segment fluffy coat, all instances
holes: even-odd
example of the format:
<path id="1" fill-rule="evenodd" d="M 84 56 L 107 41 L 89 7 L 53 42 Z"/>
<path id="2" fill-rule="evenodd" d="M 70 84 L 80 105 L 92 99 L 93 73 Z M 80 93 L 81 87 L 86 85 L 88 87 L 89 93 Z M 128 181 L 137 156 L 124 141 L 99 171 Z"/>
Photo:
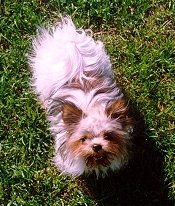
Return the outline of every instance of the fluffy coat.
<path id="1" fill-rule="evenodd" d="M 75 176 L 94 172 L 98 175 L 106 176 L 108 170 L 114 170 L 118 169 L 128 161 L 128 147 L 130 144 L 130 132 L 131 124 L 130 120 L 127 116 L 128 104 L 123 94 L 117 85 L 114 78 L 109 57 L 106 53 L 102 41 L 96 41 L 82 29 L 76 29 L 70 17 L 68 15 L 49 30 L 41 29 L 39 34 L 33 41 L 33 51 L 30 57 L 30 65 L 33 74 L 32 85 L 39 98 L 46 110 L 47 117 L 50 122 L 50 128 L 55 140 L 55 153 L 54 162 L 61 172 Z"/>

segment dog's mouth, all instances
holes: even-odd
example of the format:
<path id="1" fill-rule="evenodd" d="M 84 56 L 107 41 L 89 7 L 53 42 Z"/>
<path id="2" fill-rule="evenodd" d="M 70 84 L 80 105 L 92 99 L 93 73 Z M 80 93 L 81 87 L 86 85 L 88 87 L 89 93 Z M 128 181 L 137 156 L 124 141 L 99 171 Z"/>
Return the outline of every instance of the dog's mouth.
<path id="1" fill-rule="evenodd" d="M 94 155 L 92 155 L 86 158 L 86 162 L 87 166 L 92 167 L 101 166 L 99 165 L 104 166 L 108 166 L 110 163 L 110 161 L 106 155 L 98 154 Z"/>
<path id="2" fill-rule="evenodd" d="M 92 158 L 96 161 L 102 161 L 104 158 L 104 156 L 95 156 Z"/>

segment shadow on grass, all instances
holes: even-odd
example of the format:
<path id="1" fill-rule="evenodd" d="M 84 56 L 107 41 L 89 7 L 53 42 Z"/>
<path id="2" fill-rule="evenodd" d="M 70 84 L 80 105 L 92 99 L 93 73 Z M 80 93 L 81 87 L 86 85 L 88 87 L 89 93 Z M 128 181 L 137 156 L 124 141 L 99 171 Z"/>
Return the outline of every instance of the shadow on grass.
<path id="1" fill-rule="evenodd" d="M 103 179 L 96 180 L 95 176 L 89 176 L 88 179 L 84 180 L 89 194 L 97 201 L 98 205 L 103 206 L 157 206 L 169 206 L 174 205 L 168 201 L 166 187 L 164 184 L 162 170 L 163 159 L 161 155 L 152 142 L 148 141 L 148 140 L 145 134 L 145 125 L 143 119 L 136 115 L 136 123 L 133 141 L 134 143 L 134 152 L 133 157 L 128 166 L 116 174 L 110 174 L 107 178 Z"/>

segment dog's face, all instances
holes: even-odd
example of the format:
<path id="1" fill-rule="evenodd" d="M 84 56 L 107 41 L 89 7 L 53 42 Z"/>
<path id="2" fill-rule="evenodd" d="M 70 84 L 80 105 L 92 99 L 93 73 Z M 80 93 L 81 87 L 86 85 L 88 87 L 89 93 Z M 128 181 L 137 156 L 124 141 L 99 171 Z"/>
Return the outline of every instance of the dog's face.
<path id="1" fill-rule="evenodd" d="M 70 102 L 65 102 L 63 106 L 62 114 L 62 118 L 66 126 L 67 131 L 69 136 L 66 145 L 67 148 L 70 152 L 73 159 L 83 158 L 87 166 L 93 169 L 94 168 L 103 166 L 104 167 L 108 167 L 114 160 L 118 160 L 120 162 L 124 158 L 126 159 L 128 155 L 127 150 L 128 142 L 127 137 L 127 132 L 128 128 L 131 124 L 131 122 L 127 115 L 128 108 L 127 107 L 127 103 L 124 99 L 120 99 L 114 101 L 108 105 L 100 105 L 97 103 L 91 110 L 87 110 L 85 114 L 83 111 Z"/>

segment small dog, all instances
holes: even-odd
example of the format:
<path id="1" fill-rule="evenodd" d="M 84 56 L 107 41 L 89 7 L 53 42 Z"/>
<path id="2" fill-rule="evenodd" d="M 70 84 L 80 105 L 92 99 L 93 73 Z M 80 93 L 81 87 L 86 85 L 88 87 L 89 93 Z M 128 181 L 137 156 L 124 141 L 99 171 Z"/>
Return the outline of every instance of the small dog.
<path id="1" fill-rule="evenodd" d="M 76 29 L 70 17 L 68 16 L 63 18 L 55 26 L 48 30 L 42 28 L 39 35 L 33 41 L 33 51 L 29 58 L 29 63 L 33 73 L 32 85 L 46 111 L 47 118 L 50 122 L 50 128 L 55 140 L 55 153 L 54 162 L 61 172 L 74 176 L 78 176 L 85 174 L 95 173 L 98 176 L 104 177 L 110 171 L 117 170 L 127 163 L 129 156 L 129 148 L 131 144 L 132 121 L 128 116 L 128 102 L 119 88 L 116 83 L 114 75 L 111 69 L 111 65 L 109 57 L 106 53 L 102 41 L 96 41 L 82 29 Z"/>

